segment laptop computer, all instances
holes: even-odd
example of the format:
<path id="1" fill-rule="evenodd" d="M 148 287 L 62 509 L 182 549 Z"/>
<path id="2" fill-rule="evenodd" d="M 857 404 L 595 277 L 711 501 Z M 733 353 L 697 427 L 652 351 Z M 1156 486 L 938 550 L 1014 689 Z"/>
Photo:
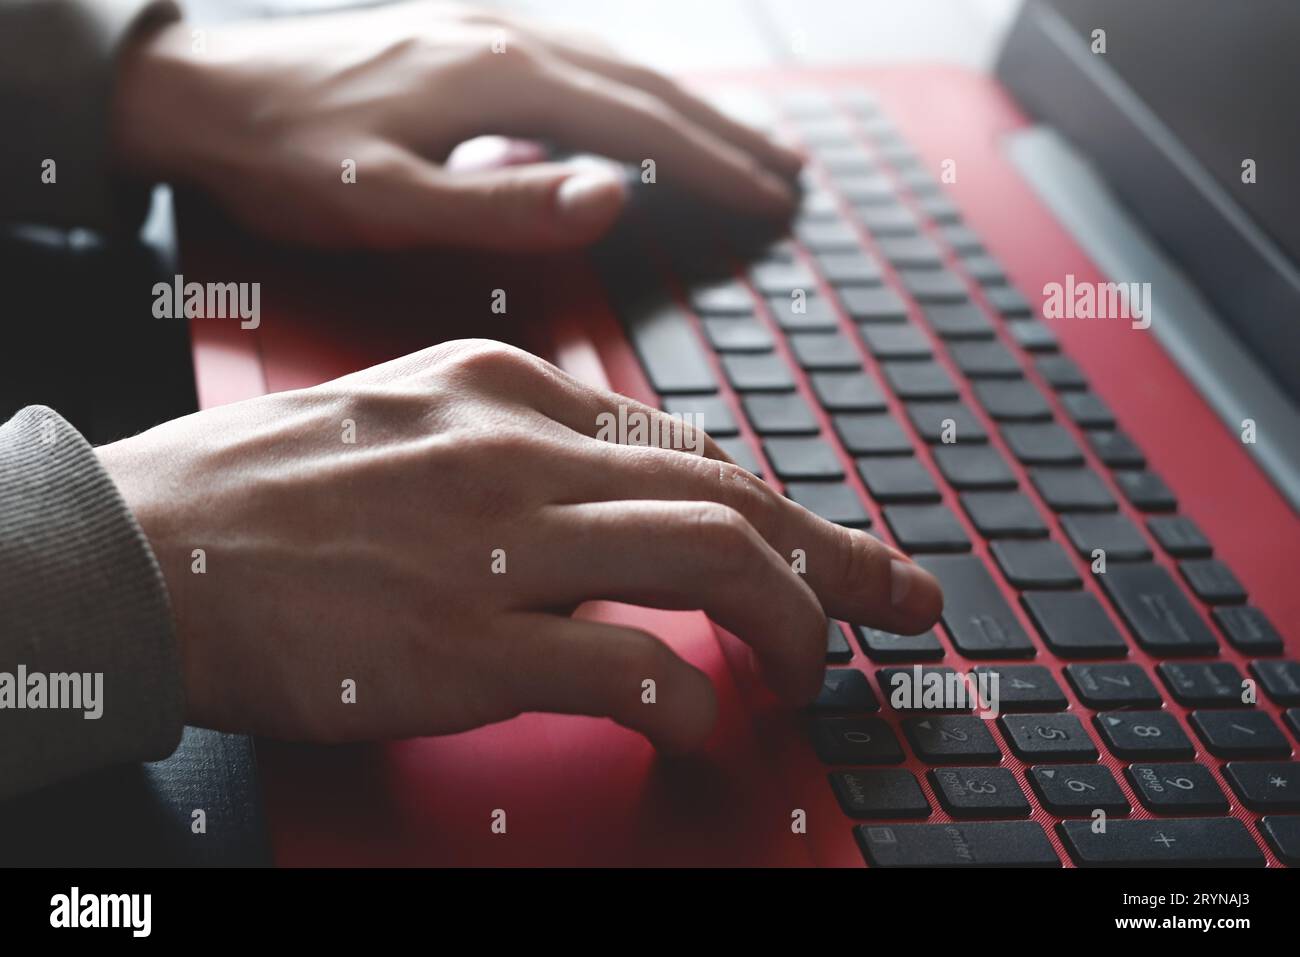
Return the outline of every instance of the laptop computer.
<path id="1" fill-rule="evenodd" d="M 736 459 L 824 518 L 868 530 L 908 552 L 941 579 L 947 601 L 941 624 L 923 636 L 895 636 L 843 621 L 830 625 L 824 693 L 805 714 L 784 711 L 752 678 L 742 645 L 699 614 L 594 604 L 583 611 L 653 631 L 716 682 L 720 724 L 703 754 L 670 760 L 610 721 L 534 714 L 458 736 L 339 748 L 258 744 L 274 858 L 280 864 L 962 866 L 1279 866 L 1300 861 L 1300 597 L 1291 580 L 1300 558 L 1297 328 L 1296 134 L 1283 113 L 1295 76 L 1283 37 L 1296 35 L 1300 14 L 1287 5 L 1030 1 L 1021 11 L 993 76 L 931 66 L 737 73 L 692 78 L 710 96 L 795 138 L 809 153 L 804 202 L 788 236 L 772 238 L 647 198 L 615 238 L 589 255 L 485 260 L 461 253 L 329 257 L 267 250 L 180 219 L 186 278 L 261 275 L 263 315 L 257 330 L 193 322 L 196 382 L 202 406 L 320 382 L 448 337 L 481 335 L 521 342 L 577 375 L 677 413 L 695 413 Z M 509 316 L 491 311 L 491 290 L 509 284 Z M 969 686 L 997 688 L 996 701 L 960 696 Z"/>

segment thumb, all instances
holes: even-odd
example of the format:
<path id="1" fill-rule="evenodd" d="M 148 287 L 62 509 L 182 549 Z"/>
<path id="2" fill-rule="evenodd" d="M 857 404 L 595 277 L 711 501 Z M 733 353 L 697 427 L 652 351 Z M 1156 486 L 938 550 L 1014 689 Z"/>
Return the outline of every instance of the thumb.
<path id="1" fill-rule="evenodd" d="M 595 240 L 610 228 L 626 202 L 625 188 L 618 172 L 609 168 L 548 163 L 458 173 L 427 165 L 418 173 L 399 215 L 414 220 L 407 223 L 415 242 L 521 251 L 558 249 L 582 246 Z"/>

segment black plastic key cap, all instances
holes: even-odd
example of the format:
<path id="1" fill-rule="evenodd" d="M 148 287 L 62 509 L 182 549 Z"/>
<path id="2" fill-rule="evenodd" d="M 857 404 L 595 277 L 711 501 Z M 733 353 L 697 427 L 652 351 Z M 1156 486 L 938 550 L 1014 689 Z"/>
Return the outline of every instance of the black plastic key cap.
<path id="1" fill-rule="evenodd" d="M 963 528 L 949 509 L 943 504 L 924 505 L 896 505 L 885 508 L 885 518 L 900 546 L 908 552 L 960 552 L 970 550 L 970 542 Z"/>
<path id="2" fill-rule="evenodd" d="M 1100 809 L 1108 815 L 1126 815 L 1132 809 L 1110 770 L 1106 766 L 1098 764 L 1066 764 L 1062 765 L 1037 765 L 1029 769 L 1028 778 L 1046 810 L 1062 816 L 1091 816 L 1094 810 Z"/>
<path id="3" fill-rule="evenodd" d="M 971 658 L 1027 657 L 1034 655 L 1034 646 L 1000 591 L 982 560 L 972 556 L 924 556 L 917 563 L 937 577 L 942 586 L 945 598 L 942 620 L 960 653 Z"/>
<path id="4" fill-rule="evenodd" d="M 998 341 L 962 341 L 950 343 L 948 347 L 951 358 L 964 375 L 972 379 L 1014 379 L 1024 375 L 1019 362 L 1013 354 Z"/>
<path id="5" fill-rule="evenodd" d="M 952 340 L 975 339 L 991 339 L 994 335 L 994 329 L 986 315 L 974 303 L 932 303 L 923 307 L 924 316 L 931 327 L 942 338 Z"/>
<path id="6" fill-rule="evenodd" d="M 901 322 L 907 319 L 907 304 L 897 292 L 890 288 L 882 286 L 850 286 L 836 288 L 840 301 L 846 312 L 857 322 Z"/>
<path id="7" fill-rule="evenodd" d="M 929 339 L 919 327 L 910 323 L 876 323 L 859 325 L 859 330 L 863 339 L 869 350 L 878 360 L 907 359 L 928 359 L 933 355 Z"/>
<path id="8" fill-rule="evenodd" d="M 920 222 L 916 214 L 910 208 L 897 203 L 892 204 L 877 204 L 859 207 L 857 211 L 859 218 L 875 236 L 905 236 L 917 234 Z"/>
<path id="9" fill-rule="evenodd" d="M 767 352 L 772 350 L 775 342 L 771 333 L 757 318 L 728 316 L 726 317 L 706 317 L 702 321 L 707 338 L 714 349 L 720 352 Z"/>
<path id="10" fill-rule="evenodd" d="M 927 236 L 904 236 L 902 237 L 881 237 L 878 241 L 879 250 L 887 260 L 897 267 L 919 267 L 923 268 L 938 267 L 942 265 L 942 251 L 936 242 Z"/>
<path id="11" fill-rule="evenodd" d="M 929 816 L 931 808 L 918 782 L 911 772 L 901 769 L 872 769 L 868 770 L 833 772 L 830 777 L 832 787 L 845 814 L 856 819 L 922 818 Z"/>
<path id="12" fill-rule="evenodd" d="M 985 290 L 985 294 L 992 307 L 1005 317 L 1023 318 L 1033 316 L 1033 307 L 1018 290 L 1009 286 L 994 286 Z"/>
<path id="13" fill-rule="evenodd" d="M 1083 453 L 1068 431 L 1054 423 L 1006 423 L 1001 428 L 1002 435 L 1014 457 L 1025 465 L 1057 465 L 1066 466 L 1083 464 Z"/>
<path id="14" fill-rule="evenodd" d="M 1273 661 L 1255 661 L 1250 664 L 1250 671 L 1258 680 L 1269 698 L 1281 705 L 1300 705 L 1300 663 L 1289 660 L 1275 660 Z"/>
<path id="15" fill-rule="evenodd" d="M 1270 716 L 1262 711 L 1233 711 L 1199 710 L 1191 713 L 1190 722 L 1209 751 L 1219 757 L 1283 757 L 1290 754 L 1290 745 L 1286 737 Z"/>
<path id="16" fill-rule="evenodd" d="M 1032 713 L 1003 715 L 998 719 L 1004 734 L 1017 756 L 1026 761 L 1065 761 L 1097 758 L 1097 750 L 1086 730 L 1075 715 L 1067 713 Z"/>
<path id="17" fill-rule="evenodd" d="M 1061 468 L 1035 467 L 1030 470 L 1030 479 L 1050 508 L 1057 512 L 1078 511 L 1111 511 L 1117 508 L 1116 501 L 1097 475 L 1087 468 Z"/>
<path id="18" fill-rule="evenodd" d="M 1107 615 L 1104 608 L 1090 592 L 1025 592 L 1021 599 L 1047 645 L 1057 655 L 1069 659 L 1123 656 L 1129 652 L 1126 643 Z"/>
<path id="19" fill-rule="evenodd" d="M 819 252 L 838 250 L 853 250 L 859 248 L 861 243 L 857 232 L 848 224 L 842 221 L 805 221 L 796 225 L 795 232 L 802 243 L 812 251 Z"/>
<path id="20" fill-rule="evenodd" d="M 913 456 L 864 458 L 857 460 L 857 469 L 872 498 L 882 504 L 939 502 L 940 493 L 929 473 Z"/>
<path id="21" fill-rule="evenodd" d="M 1058 347 L 1058 341 L 1054 333 L 1043 323 L 1030 319 L 1007 321 L 1006 326 L 1012 337 L 1022 349 L 1032 352 L 1054 352 Z"/>
<path id="22" fill-rule="evenodd" d="M 1285 720 L 1291 730 L 1292 735 L 1300 740 L 1300 707 L 1291 707 L 1285 713 Z"/>
<path id="23" fill-rule="evenodd" d="M 903 730 L 917 756 L 927 763 L 934 764 L 977 762 L 998 763 L 1002 753 L 983 719 L 969 715 L 931 715 L 923 717 L 910 718 L 903 720 Z"/>
<path id="24" fill-rule="evenodd" d="M 739 433 L 739 427 L 730 407 L 722 398 L 716 395 L 683 395 L 665 397 L 662 404 L 663 410 L 669 414 L 690 422 L 715 438 L 734 436 Z"/>
<path id="25" fill-rule="evenodd" d="M 1050 421 L 1052 417 L 1051 407 L 1037 387 L 1027 380 L 982 380 L 973 383 L 972 388 L 977 399 L 992 418 L 1000 422 Z"/>
<path id="26" fill-rule="evenodd" d="M 882 363 L 882 371 L 893 390 L 902 400 L 940 400 L 957 398 L 957 387 L 944 367 L 933 361 L 894 361 Z"/>
<path id="27" fill-rule="evenodd" d="M 673 303 L 640 303 L 619 313 L 652 387 L 660 395 L 687 393 L 712 393 L 717 391 L 718 383 L 703 346 L 693 330 L 685 314 Z"/>
<path id="28" fill-rule="evenodd" d="M 697 286 L 689 290 L 688 296 L 691 306 L 697 313 L 712 315 L 744 315 L 752 313 L 755 301 L 744 284 L 734 279 L 726 279 Z"/>
<path id="29" fill-rule="evenodd" d="M 909 292 L 919 303 L 964 302 L 968 297 L 966 284 L 961 277 L 947 270 L 941 269 L 900 269 L 900 278 Z"/>
<path id="30" fill-rule="evenodd" d="M 1067 414 L 1076 425 L 1085 428 L 1110 428 L 1116 423 L 1108 406 L 1095 394 L 1088 392 L 1063 392 L 1060 399 Z"/>
<path id="31" fill-rule="evenodd" d="M 902 636 L 858 624 L 855 628 L 862 651 L 875 662 L 921 661 L 942 658 L 943 648 L 933 630 L 914 636 Z"/>
<path id="32" fill-rule="evenodd" d="M 813 437 L 801 438 L 770 438 L 763 442 L 765 454 L 774 471 L 782 481 L 804 479 L 816 480 L 827 479 L 842 479 L 844 475 L 840 462 L 831 446 L 820 438 Z"/>
<path id="33" fill-rule="evenodd" d="M 884 411 L 887 407 L 884 394 L 877 382 L 862 372 L 819 372 L 810 376 L 813 390 L 823 408 L 831 412 L 846 411 Z"/>
<path id="34" fill-rule="evenodd" d="M 716 439 L 718 445 L 736 464 L 757 476 L 764 477 L 764 472 L 760 460 L 749 444 L 739 436 Z"/>
<path id="35" fill-rule="evenodd" d="M 861 362 L 855 350 L 847 338 L 838 332 L 808 332 L 791 334 L 788 338 L 796 359 L 801 368 L 808 370 L 861 370 Z"/>
<path id="36" fill-rule="evenodd" d="M 774 394 L 756 393 L 742 397 L 742 404 L 746 417 L 756 433 L 760 435 L 816 435 L 820 429 L 811 407 L 799 393 L 790 392 Z"/>
<path id="37" fill-rule="evenodd" d="M 1146 463 L 1144 455 L 1132 440 L 1122 430 L 1089 430 L 1086 434 L 1089 445 L 1101 461 L 1109 468 L 1115 469 L 1124 468 L 1144 468 Z"/>
<path id="38" fill-rule="evenodd" d="M 826 671 L 821 692 L 812 705 L 812 711 L 826 713 L 851 713 L 860 714 L 879 710 L 879 704 L 865 676 L 855 668 L 833 668 Z"/>
<path id="39" fill-rule="evenodd" d="M 967 272 L 982 285 L 989 286 L 1002 285 L 1006 283 L 1006 275 L 1000 264 L 991 256 L 984 254 L 965 257 L 962 260 L 962 264 Z"/>
<path id="40" fill-rule="evenodd" d="M 845 447 L 851 454 L 881 456 L 912 455 L 913 447 L 911 440 L 892 416 L 884 413 L 840 413 L 833 417 L 834 427 Z"/>
<path id="41" fill-rule="evenodd" d="M 912 402 L 907 404 L 908 415 L 913 425 L 924 440 L 930 444 L 977 444 L 987 441 L 987 434 L 980 422 L 967 406 L 957 401 L 939 401 L 935 402 Z"/>
<path id="42" fill-rule="evenodd" d="M 1162 701 L 1159 691 L 1143 669 L 1138 665 L 1126 663 L 1106 663 L 1102 664 L 1069 664 L 1066 669 L 1066 676 L 1082 702 L 1089 707 L 1097 709 L 1107 709 L 1125 707 L 1148 708 L 1160 708 Z"/>
<path id="43" fill-rule="evenodd" d="M 777 323 L 787 332 L 814 331 L 834 331 L 838 325 L 838 320 L 832 306 L 826 299 L 819 297 L 812 291 L 805 291 L 801 297 L 796 291 L 796 295 L 769 297 L 768 306 Z"/>
<path id="44" fill-rule="evenodd" d="M 1104 832 L 1093 832 L 1092 821 L 1068 821 L 1058 825 L 1058 832 L 1075 863 L 1082 867 L 1263 867 L 1266 860 L 1241 820 L 1231 817 L 1116 820 L 1109 821 Z"/>
<path id="45" fill-rule="evenodd" d="M 1029 803 L 1011 771 L 1000 767 L 960 767 L 931 769 L 929 776 L 938 799 L 951 816 L 961 818 L 1027 817 L 1030 810 Z"/>
<path id="46" fill-rule="evenodd" d="M 1233 790 L 1237 793 L 1247 807 L 1260 811 L 1300 810 L 1300 763 L 1293 761 L 1233 761 L 1225 765 L 1224 774 Z"/>
<path id="47" fill-rule="evenodd" d="M 813 746 L 820 759 L 827 764 L 867 765 L 896 764 L 903 760 L 902 749 L 889 725 L 882 719 L 870 716 L 859 717 L 817 716 L 812 721 Z"/>
<path id="48" fill-rule="evenodd" d="M 1300 815 L 1269 815 L 1260 820 L 1260 829 L 1279 858 L 1285 864 L 1292 867 L 1300 865 Z"/>
<path id="49" fill-rule="evenodd" d="M 1194 756 L 1194 747 L 1172 713 L 1165 711 L 1110 711 L 1097 713 L 1095 723 L 1108 749 L 1118 757 L 1144 759 L 1148 760 L 1190 758 Z"/>
<path id="50" fill-rule="evenodd" d="M 939 231 L 945 241 L 961 254 L 978 254 L 983 252 L 983 244 L 980 238 L 970 227 L 963 225 L 949 225 L 941 227 Z"/>
<path id="51" fill-rule="evenodd" d="M 1166 512 L 1175 510 L 1177 506 L 1176 498 L 1161 478 L 1153 472 L 1144 470 L 1121 470 L 1114 473 L 1116 482 L 1127 499 L 1137 508 L 1145 512 Z"/>
<path id="52" fill-rule="evenodd" d="M 1209 769 L 1203 765 L 1191 762 L 1177 763 L 1134 763 L 1127 768 L 1127 775 L 1140 801 L 1151 811 L 1164 814 L 1225 814 L 1228 810 L 1228 801 Z"/>
<path id="53" fill-rule="evenodd" d="M 1103 552 L 1107 562 L 1139 561 L 1151 559 L 1151 551 L 1138 528 L 1123 514 L 1117 513 L 1078 513 L 1066 514 L 1061 517 L 1061 524 L 1076 552 L 1087 561 L 1092 561 L 1096 550 Z"/>
<path id="54" fill-rule="evenodd" d="M 1212 655 L 1218 652 L 1218 642 L 1166 570 L 1156 564 L 1139 563 L 1109 565 L 1105 574 L 1096 576 L 1145 651 L 1160 655 Z"/>
<path id="55" fill-rule="evenodd" d="M 1207 558 L 1205 559 L 1190 559 L 1179 562 L 1180 573 L 1200 599 L 1209 604 L 1243 604 L 1247 598 L 1246 590 L 1227 565 L 1217 559 Z"/>
<path id="56" fill-rule="evenodd" d="M 1051 387 L 1057 391 L 1080 390 L 1087 388 L 1087 383 L 1082 373 L 1071 358 L 1061 355 L 1044 355 L 1036 358 L 1035 365 L 1038 372 Z"/>
<path id="57" fill-rule="evenodd" d="M 940 471 L 951 486 L 958 490 L 987 490 L 1014 489 L 1018 481 L 1000 452 L 989 444 L 941 444 L 933 447 L 933 454 Z"/>
<path id="58" fill-rule="evenodd" d="M 1170 516 L 1155 516 L 1147 520 L 1148 529 L 1167 553 L 1177 558 L 1200 558 L 1209 557 L 1212 553 L 1212 546 L 1193 520 L 1185 516 L 1174 515 Z"/>
<path id="59" fill-rule="evenodd" d="M 828 620 L 826 662 L 841 664 L 852 660 L 852 650 L 846 638 L 842 627 L 840 623 L 832 619 Z"/>
<path id="60" fill-rule="evenodd" d="M 969 711 L 976 702 L 972 694 L 971 686 L 965 676 L 948 666 L 931 666 L 913 665 L 905 667 L 890 667 L 878 669 L 877 678 L 882 695 L 891 708 L 898 711 L 932 713 Z"/>
<path id="61" fill-rule="evenodd" d="M 755 264 L 750 272 L 751 279 L 756 288 L 765 295 L 788 297 L 791 292 L 801 289 L 807 291 L 816 289 L 816 281 L 811 272 L 801 264 L 781 261 L 770 261 Z"/>
<path id="62" fill-rule="evenodd" d="M 989 546 L 999 566 L 1009 582 L 1018 588 L 1027 589 L 1064 589 L 1081 587 L 1082 582 L 1069 556 L 1061 546 L 1049 539 L 1004 539 L 995 541 Z"/>
<path id="63" fill-rule="evenodd" d="M 1283 643 L 1279 634 L 1261 610 L 1252 606 L 1225 606 L 1214 609 L 1211 613 L 1231 645 L 1250 654 L 1276 654 L 1282 651 Z"/>
<path id="64" fill-rule="evenodd" d="M 996 685 L 989 684 L 990 690 L 995 687 L 998 707 L 1004 713 L 1033 711 L 1038 712 L 1065 710 L 1068 704 L 1066 697 L 1047 668 L 1039 665 L 1011 665 L 1002 664 L 979 666 L 973 670 L 977 676 L 997 676 Z"/>
<path id="65" fill-rule="evenodd" d="M 785 489 L 787 496 L 800 505 L 822 518 L 835 524 L 858 528 L 870 527 L 871 520 L 856 491 L 843 481 L 837 482 L 787 482 Z"/>
<path id="66" fill-rule="evenodd" d="M 959 497 L 962 505 L 979 533 L 986 538 L 1039 538 L 1047 535 L 1047 528 L 1029 498 L 1018 492 L 981 492 L 965 492 Z"/>
<path id="67" fill-rule="evenodd" d="M 728 380 L 737 391 L 792 391 L 795 387 L 793 376 L 784 359 L 774 353 L 762 354 L 737 354 L 722 354 L 721 361 Z"/>
<path id="68" fill-rule="evenodd" d="M 1189 662 L 1163 662 L 1156 667 L 1159 675 L 1177 702 L 1184 705 L 1196 707 L 1246 707 L 1249 703 L 1244 701 L 1243 677 L 1234 664 L 1227 662 L 1193 663 Z"/>
<path id="69" fill-rule="evenodd" d="M 874 258 L 861 251 L 853 252 L 830 252 L 819 255 L 817 261 L 828 281 L 834 285 L 875 285 L 881 282 L 883 275 L 881 266 Z"/>
<path id="70" fill-rule="evenodd" d="M 956 867 L 1060 867 L 1060 862 L 1040 825 L 1034 821 L 1006 821 L 939 824 L 857 825 L 855 834 L 868 863 L 875 867 L 941 868 Z"/>

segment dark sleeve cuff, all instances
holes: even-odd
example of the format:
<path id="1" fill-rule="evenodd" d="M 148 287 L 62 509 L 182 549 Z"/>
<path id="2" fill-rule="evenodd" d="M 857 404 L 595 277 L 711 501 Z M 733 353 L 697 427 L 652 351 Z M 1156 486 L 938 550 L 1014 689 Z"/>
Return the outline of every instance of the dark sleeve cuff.
<path id="1" fill-rule="evenodd" d="M 0 222 L 88 228 L 110 233 L 138 229 L 146 210 L 147 189 L 115 178 L 110 163 L 110 113 L 119 51 L 133 31 L 146 23 L 177 20 L 181 13 L 174 0 L 0 0 L 0 121 L 4 130 L 5 148 L 0 151 Z M 42 182 L 45 160 L 55 161 L 55 182 Z"/>
<path id="2" fill-rule="evenodd" d="M 32 405 L 0 427 L 0 799 L 105 765 L 163 758 L 175 749 L 183 728 L 184 703 L 178 648 L 164 580 L 145 536 L 89 443 L 63 419 L 49 408 Z M 44 707 L 35 707 L 34 688 L 44 683 Z"/>

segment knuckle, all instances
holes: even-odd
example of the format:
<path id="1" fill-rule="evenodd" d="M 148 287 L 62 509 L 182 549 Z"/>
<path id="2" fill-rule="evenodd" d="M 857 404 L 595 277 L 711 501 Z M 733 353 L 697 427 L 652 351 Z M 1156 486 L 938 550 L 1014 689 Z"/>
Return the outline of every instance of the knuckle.
<path id="1" fill-rule="evenodd" d="M 734 556 L 743 549 L 746 553 L 751 542 L 752 529 L 743 515 L 732 507 L 716 502 L 696 502 L 686 506 L 683 516 L 689 535 L 694 543 L 721 557 L 725 556 L 734 560 Z"/>
<path id="2" fill-rule="evenodd" d="M 536 371 L 539 360 L 520 349 L 495 340 L 485 339 L 464 339 L 425 350 L 430 366 L 440 373 L 468 376 L 475 378 L 527 375 Z"/>

